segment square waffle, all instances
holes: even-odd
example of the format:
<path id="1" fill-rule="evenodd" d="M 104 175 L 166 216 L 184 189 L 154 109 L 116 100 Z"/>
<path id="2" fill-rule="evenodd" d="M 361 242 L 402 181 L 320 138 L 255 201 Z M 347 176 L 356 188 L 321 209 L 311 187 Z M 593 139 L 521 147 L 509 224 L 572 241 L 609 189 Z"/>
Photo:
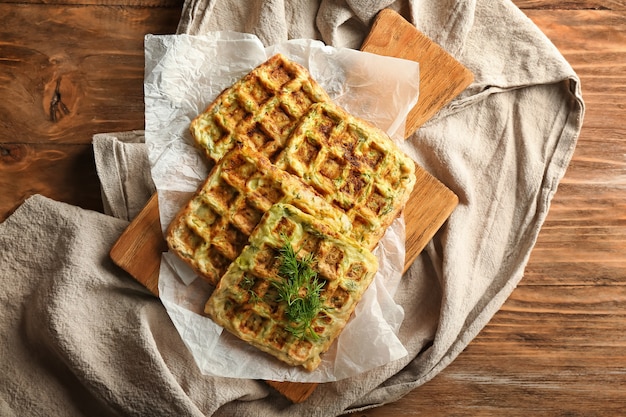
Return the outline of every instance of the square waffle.
<path id="1" fill-rule="evenodd" d="M 280 202 L 289 203 L 314 216 L 326 219 L 330 225 L 340 233 L 346 233 L 352 227 L 346 215 L 327 202 L 295 176 L 277 168 L 261 154 L 249 148 L 238 146 L 232 150 L 214 166 L 209 175 L 190 200 L 177 214 L 168 227 L 166 238 L 169 248 L 179 257 L 193 268 L 199 275 L 215 285 L 231 263 L 239 254 L 248 241 L 248 237 L 256 227 L 264 213 L 268 211 L 273 204 Z"/>
<path id="2" fill-rule="evenodd" d="M 388 227 L 406 204 L 415 183 L 415 163 L 392 142 L 386 133 L 367 122 L 351 115 L 331 102 L 313 104 L 290 136 L 283 150 L 275 162 L 278 167 L 294 174 L 311 186 L 328 201 L 345 212 L 350 219 L 353 227 L 351 236 L 370 250 L 374 248 Z"/>
<path id="3" fill-rule="evenodd" d="M 289 135 L 301 117 L 313 103 L 330 100 L 326 91 L 315 82 L 305 68 L 287 59 L 282 54 L 276 54 L 225 90 L 208 106 L 206 110 L 195 118 L 190 125 L 190 131 L 198 148 L 203 152 L 208 159 L 217 162 L 243 138 L 249 146 L 271 159 L 280 151 Z"/>
<path id="4" fill-rule="evenodd" d="M 327 350 L 345 326 L 356 305 L 371 282 L 378 267 L 377 259 L 365 248 L 333 230 L 325 223 L 288 204 L 275 204 L 264 216 L 261 222 L 249 238 L 249 243 L 229 268 L 205 305 L 205 312 L 217 323 L 241 339 L 293 366 L 301 366 L 308 370 L 314 370 L 321 361 L 320 355 Z M 280 249 L 286 241 L 290 242 L 300 259 L 308 255 L 313 257 L 312 269 L 317 273 L 318 282 L 322 287 L 319 297 L 323 305 L 311 323 L 315 337 L 299 336 L 288 330 L 293 323 L 286 317 L 287 302 L 279 298 L 275 282 L 287 279 L 280 275 Z"/>

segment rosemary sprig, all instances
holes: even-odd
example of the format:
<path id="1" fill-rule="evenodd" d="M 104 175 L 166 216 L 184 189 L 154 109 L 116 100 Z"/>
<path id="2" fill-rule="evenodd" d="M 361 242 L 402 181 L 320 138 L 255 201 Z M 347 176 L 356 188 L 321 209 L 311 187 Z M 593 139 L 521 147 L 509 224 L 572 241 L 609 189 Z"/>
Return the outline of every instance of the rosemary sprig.
<path id="1" fill-rule="evenodd" d="M 324 284 L 318 280 L 317 272 L 311 268 L 315 260 L 311 254 L 299 259 L 291 243 L 285 239 L 285 243 L 279 250 L 280 264 L 278 274 L 284 279 L 271 282 L 278 292 L 277 301 L 287 303 L 285 312 L 289 323 L 287 330 L 295 336 L 301 339 L 317 340 L 320 336 L 313 330 L 313 321 L 323 307 L 320 296 Z"/>

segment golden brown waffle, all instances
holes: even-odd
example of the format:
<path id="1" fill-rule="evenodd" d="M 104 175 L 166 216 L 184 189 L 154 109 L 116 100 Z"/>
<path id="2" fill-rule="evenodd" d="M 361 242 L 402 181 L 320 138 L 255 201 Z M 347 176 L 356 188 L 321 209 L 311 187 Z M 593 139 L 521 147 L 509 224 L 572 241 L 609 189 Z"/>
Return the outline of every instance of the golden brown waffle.
<path id="1" fill-rule="evenodd" d="M 262 153 L 278 166 L 300 177 L 328 201 L 347 213 L 353 225 L 352 237 L 369 249 L 373 249 L 407 201 L 415 183 L 414 162 L 393 143 L 386 133 L 367 122 L 349 114 L 333 103 L 325 92 L 312 78 L 306 69 L 278 54 L 259 66 L 224 92 L 200 115 L 191 123 L 191 131 L 199 148 L 213 161 L 217 161 L 237 143 L 242 143 Z"/>
<path id="2" fill-rule="evenodd" d="M 328 95 L 312 78 L 305 68 L 278 53 L 254 69 L 247 75 L 225 90 L 208 106 L 206 110 L 192 121 L 190 131 L 198 147 L 208 159 L 217 162 L 239 141 L 244 139 L 252 149 L 258 150 L 271 159 L 282 149 L 286 140 L 300 118 L 308 109 L 312 103 L 331 100 Z"/>
<path id="3" fill-rule="evenodd" d="M 250 238 L 250 243 L 231 265 L 206 304 L 205 311 L 213 320 L 241 339 L 293 366 L 302 366 L 308 370 L 314 370 L 321 361 L 320 355 L 327 350 L 345 326 L 356 305 L 371 282 L 378 267 L 377 259 L 359 244 L 329 228 L 327 224 L 288 204 L 276 204 L 266 214 Z M 313 320 L 311 328 L 317 337 L 299 336 L 287 330 L 292 324 L 286 317 L 287 302 L 278 300 L 278 290 L 274 283 L 286 279 L 278 273 L 281 259 L 278 251 L 288 240 L 300 258 L 311 254 L 315 260 L 312 267 L 318 274 L 317 278 L 323 287 L 319 298 L 323 307 Z"/>
<path id="4" fill-rule="evenodd" d="M 352 227 L 346 215 L 328 203 L 298 178 L 272 165 L 269 160 L 259 153 L 249 148 L 237 147 L 227 154 L 212 170 L 207 178 L 187 204 L 183 207 L 169 225 L 166 237 L 169 248 L 192 267 L 197 273 L 215 285 L 231 263 L 239 254 L 248 241 L 248 237 L 261 219 L 262 215 L 274 204 L 280 202 L 289 203 L 314 216 L 326 219 L 339 233 L 345 233 Z"/>
<path id="5" fill-rule="evenodd" d="M 349 114 L 333 103 L 327 102 L 312 105 L 286 143 L 285 148 L 275 161 L 277 166 L 300 177 L 334 205 L 346 212 L 353 225 L 352 237 L 367 248 L 373 249 L 388 227 L 406 204 L 415 183 L 415 163 L 393 143 L 386 133 L 367 122 Z"/>

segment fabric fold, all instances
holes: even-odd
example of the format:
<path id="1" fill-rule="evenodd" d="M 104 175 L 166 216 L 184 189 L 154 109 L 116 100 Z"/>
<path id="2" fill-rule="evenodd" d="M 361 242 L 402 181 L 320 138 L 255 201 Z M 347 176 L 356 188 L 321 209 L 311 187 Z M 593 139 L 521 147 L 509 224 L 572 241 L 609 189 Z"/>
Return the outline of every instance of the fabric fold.
<path id="1" fill-rule="evenodd" d="M 0 355 L 2 359 L 2 394 L 16 415 L 68 415 L 72 416 L 115 415 L 211 415 L 226 401 L 265 396 L 270 388 L 254 381 L 240 381 L 234 384 L 203 376 L 191 365 L 193 361 L 157 298 L 113 264 L 108 255 L 109 250 L 129 222 L 55 201 L 40 196 L 32 196 L 0 225 L 0 247 L 14 249 L 0 252 L 1 281 L 8 284 L 9 278 L 20 285 L 9 285 L 0 297 L 3 307 L 0 317 Z M 220 397 L 205 394 L 220 390 Z"/>
<path id="2" fill-rule="evenodd" d="M 114 217 L 130 221 L 141 211 L 150 197 L 156 190 L 150 174 L 148 156 L 145 144 L 144 131 L 131 131 L 127 132 L 103 133 L 94 135 L 93 140 L 94 153 L 96 168 L 100 181 L 104 212 Z"/>

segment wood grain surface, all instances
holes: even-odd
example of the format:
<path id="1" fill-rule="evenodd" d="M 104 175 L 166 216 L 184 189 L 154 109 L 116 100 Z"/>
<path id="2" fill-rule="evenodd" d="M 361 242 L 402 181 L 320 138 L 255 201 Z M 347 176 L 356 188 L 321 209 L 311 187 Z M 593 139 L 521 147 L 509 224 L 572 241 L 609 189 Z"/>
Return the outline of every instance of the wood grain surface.
<path id="1" fill-rule="evenodd" d="M 552 41 L 580 75 L 587 109 L 583 128 L 572 162 L 556 194 L 521 283 L 494 318 L 455 361 L 432 380 L 389 405 L 350 415 L 354 417 L 451 416 L 621 416 L 626 408 L 626 134 L 624 123 L 626 102 L 626 1 L 601 1 L 514 0 Z M 99 131 L 143 129 L 143 101 L 139 93 L 143 80 L 142 33 L 174 33 L 182 5 L 147 0 L 127 1 L 43 1 L 0 3 L 0 132 L 0 219 L 4 219 L 26 196 L 37 192 L 59 200 L 99 210 L 100 192 L 92 158 L 91 135 Z M 49 122 L 50 86 L 55 86 L 57 73 L 73 69 L 77 78 L 65 77 L 61 83 L 61 98 L 67 101 L 72 115 L 56 123 Z M 87 71 L 92 60 L 111 63 L 92 74 Z M 127 68 L 126 77 L 111 68 Z M 85 103 L 105 103 L 99 110 Z M 83 41 L 73 31 L 82 27 Z"/>
<path id="2" fill-rule="evenodd" d="M 162 1 L 142 0 L 143 7 L 114 7 L 114 4 L 86 6 L 81 2 L 48 2 L 44 4 L 0 3 L 0 154 L 0 221 L 4 219 L 28 196 L 37 193 L 89 209 L 102 210 L 99 181 L 95 172 L 91 139 L 95 133 L 143 129 L 143 79 L 144 73 L 143 36 L 147 33 L 171 33 L 175 31 L 181 13 L 181 1 L 169 7 L 161 7 Z"/>
<path id="3" fill-rule="evenodd" d="M 474 79 L 473 74 L 439 46 L 430 40 L 406 20 L 398 18 L 398 14 L 391 10 L 387 9 L 380 12 L 373 24 L 370 33 L 364 41 L 362 49 L 376 54 L 401 58 L 419 62 L 420 73 L 419 96 L 418 102 L 406 117 L 405 137 L 412 135 L 418 128 L 431 118 L 442 108 L 466 88 Z"/>

